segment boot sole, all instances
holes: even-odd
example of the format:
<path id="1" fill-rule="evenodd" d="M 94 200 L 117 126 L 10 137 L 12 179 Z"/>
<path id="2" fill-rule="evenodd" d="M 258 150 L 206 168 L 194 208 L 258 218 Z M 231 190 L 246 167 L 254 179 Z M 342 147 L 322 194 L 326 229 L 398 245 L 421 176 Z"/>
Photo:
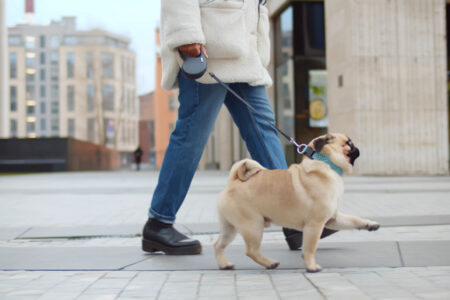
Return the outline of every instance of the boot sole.
<path id="1" fill-rule="evenodd" d="M 157 242 L 148 240 L 142 239 L 142 250 L 146 252 L 152 253 L 157 251 L 161 251 L 168 255 L 192 255 L 201 254 L 201 249 L 202 251 L 201 245 L 194 245 L 179 247 L 174 247 L 176 248 L 166 246 Z"/>
<path id="2" fill-rule="evenodd" d="M 302 245 L 302 232 L 297 232 L 299 233 L 295 233 L 288 236 L 286 236 L 286 241 L 290 250 L 297 250 L 301 249 Z M 337 231 L 325 228 L 322 233 L 320 239 L 322 239 L 328 236 L 337 232 Z"/>

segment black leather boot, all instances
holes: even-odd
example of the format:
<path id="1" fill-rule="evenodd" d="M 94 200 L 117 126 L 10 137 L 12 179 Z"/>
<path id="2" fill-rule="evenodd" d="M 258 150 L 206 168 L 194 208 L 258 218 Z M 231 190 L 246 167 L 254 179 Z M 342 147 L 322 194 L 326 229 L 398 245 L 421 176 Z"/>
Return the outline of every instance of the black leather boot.
<path id="1" fill-rule="evenodd" d="M 172 224 L 168 224 L 158 221 L 155 219 L 148 219 L 148 220 L 143 229 L 142 250 L 146 252 L 152 252 L 161 251 L 169 255 L 186 255 L 201 254 L 201 245 L 199 241 L 191 239 L 175 229 Z"/>
<path id="2" fill-rule="evenodd" d="M 302 244 L 303 233 L 300 231 L 283 227 L 283 232 L 286 238 L 287 243 L 291 251 L 292 250 L 297 250 L 301 248 Z M 320 238 L 324 238 L 336 232 L 338 232 L 337 231 L 325 228 L 324 229 Z"/>

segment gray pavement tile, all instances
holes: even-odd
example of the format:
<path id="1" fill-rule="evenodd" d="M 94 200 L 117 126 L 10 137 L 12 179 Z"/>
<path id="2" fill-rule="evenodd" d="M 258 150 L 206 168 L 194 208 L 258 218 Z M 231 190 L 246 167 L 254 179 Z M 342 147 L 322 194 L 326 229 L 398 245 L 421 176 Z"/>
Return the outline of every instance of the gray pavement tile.
<path id="1" fill-rule="evenodd" d="M 5 270 L 117 270 L 137 262 L 151 258 L 151 257 L 144 255 L 140 248 L 132 247 L 52 247 L 24 248 L 4 247 L 0 247 L 0 269 Z"/>
<path id="2" fill-rule="evenodd" d="M 319 244 L 316 259 L 319 264 L 326 268 L 355 267 L 399 267 L 401 264 L 396 242 L 370 242 L 366 243 L 327 243 Z M 149 255 L 153 259 L 138 263 L 126 268 L 126 270 L 218 270 L 215 259 L 212 246 L 204 246 L 202 255 L 184 256 L 169 256 L 157 254 L 153 255 Z M 289 251 L 284 244 L 264 244 L 262 247 L 262 253 L 268 257 L 280 261 L 279 269 L 303 269 L 304 265 L 301 256 L 301 251 Z M 263 268 L 245 255 L 245 246 L 231 245 L 227 250 L 227 256 L 230 261 L 234 263 L 237 270 L 262 270 Z"/>
<path id="3" fill-rule="evenodd" d="M 404 263 L 407 267 L 430 266 L 446 266 L 450 265 L 450 241 L 432 241 L 412 242 L 407 241 L 403 242 L 399 242 L 399 245 Z"/>

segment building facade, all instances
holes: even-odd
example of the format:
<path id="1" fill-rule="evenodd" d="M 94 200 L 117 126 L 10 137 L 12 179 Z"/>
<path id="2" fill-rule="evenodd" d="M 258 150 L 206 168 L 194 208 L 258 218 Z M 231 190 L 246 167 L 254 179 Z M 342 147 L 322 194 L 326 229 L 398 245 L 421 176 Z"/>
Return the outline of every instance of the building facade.
<path id="1" fill-rule="evenodd" d="M 6 17 L 6 9 L 5 0 L 0 0 L 0 138 L 4 138 L 9 136 L 9 109 L 8 92 L 7 94 L 8 86 L 8 78 L 7 59 L 8 55 L 7 46 L 7 33 L 5 21 Z"/>
<path id="2" fill-rule="evenodd" d="M 140 113 L 139 122 L 139 145 L 143 151 L 142 162 L 145 163 L 149 163 L 155 166 L 155 124 L 154 103 L 155 101 L 154 92 L 150 92 L 139 96 L 139 115 Z"/>
<path id="3" fill-rule="evenodd" d="M 129 48 L 129 39 L 101 30 L 77 31 L 75 17 L 63 17 L 61 21 L 45 25 L 34 24 L 28 21 L 9 28 L 8 35 L 9 52 L 8 57 L 9 80 L 10 137 L 71 137 L 109 147 L 121 152 L 131 152 L 136 148 L 138 141 L 138 113 L 135 78 L 135 55 Z M 28 12 L 27 21 L 32 19 Z"/>
<path id="4" fill-rule="evenodd" d="M 162 69 L 161 57 L 159 52 L 160 46 L 160 32 L 157 28 L 155 41 L 156 47 L 155 78 L 155 91 L 139 96 L 140 111 L 139 126 L 139 144 L 143 151 L 143 162 L 149 163 L 157 168 L 161 167 L 166 149 L 169 143 L 170 134 L 174 130 L 177 117 L 178 101 L 177 102 L 178 93 L 177 89 L 167 91 L 161 87 Z"/>
<path id="5" fill-rule="evenodd" d="M 342 132 L 351 137 L 362 151 L 355 170 L 357 174 L 378 175 L 432 175 L 449 174 L 449 110 L 447 86 L 448 54 L 446 35 L 449 28 L 448 6 L 444 0 L 374 0 L 300 1 L 273 0 L 268 3 L 273 24 L 272 29 L 274 50 L 271 70 L 275 79 L 275 84 L 271 92 L 275 102 L 278 125 L 301 142 L 307 142 L 314 136 L 328 132 Z M 290 163 L 300 160 L 292 146 L 285 144 L 286 156 Z"/>

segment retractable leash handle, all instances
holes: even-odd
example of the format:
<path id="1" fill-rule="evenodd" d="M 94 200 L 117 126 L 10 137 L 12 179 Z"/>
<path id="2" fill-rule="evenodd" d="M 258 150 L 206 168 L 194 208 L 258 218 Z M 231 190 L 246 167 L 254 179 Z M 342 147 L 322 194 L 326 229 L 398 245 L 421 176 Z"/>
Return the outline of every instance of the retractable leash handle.
<path id="1" fill-rule="evenodd" d="M 257 111 L 239 95 L 232 89 L 228 85 L 223 82 L 213 73 L 209 71 L 209 75 L 216 81 L 230 92 L 239 100 L 244 104 L 251 110 L 256 114 L 266 121 L 268 124 L 282 135 L 297 148 L 297 152 L 302 155 L 305 155 L 312 159 L 312 155 L 316 152 L 305 144 L 299 144 L 296 140 L 285 133 L 272 123 L 272 121 Z"/>
<path id="2" fill-rule="evenodd" d="M 207 66 L 207 61 L 205 56 L 202 51 L 201 53 L 200 51 L 200 56 L 196 57 L 192 57 L 184 55 L 181 51 L 179 51 L 180 55 L 184 62 L 181 68 L 181 70 L 184 76 L 190 79 L 196 79 L 201 77 L 206 72 Z"/>

